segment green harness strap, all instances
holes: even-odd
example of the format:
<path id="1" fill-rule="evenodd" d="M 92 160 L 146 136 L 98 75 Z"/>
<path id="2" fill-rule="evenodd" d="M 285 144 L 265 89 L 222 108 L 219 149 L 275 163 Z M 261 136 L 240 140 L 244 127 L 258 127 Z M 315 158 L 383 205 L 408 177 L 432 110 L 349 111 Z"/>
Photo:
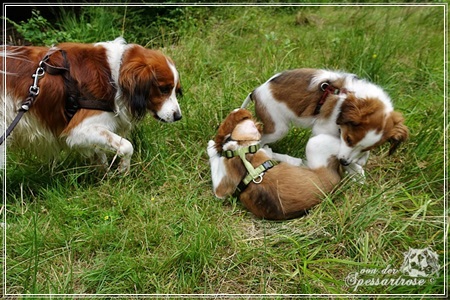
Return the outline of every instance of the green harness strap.
<path id="1" fill-rule="evenodd" d="M 239 183 L 238 189 L 240 192 L 252 181 L 257 184 L 262 183 L 264 173 L 271 168 L 277 164 L 277 162 L 273 160 L 268 160 L 262 164 L 255 168 L 252 165 L 246 158 L 245 155 L 248 153 L 254 154 L 260 149 L 260 145 L 251 145 L 251 146 L 243 148 L 236 150 L 226 150 L 222 152 L 222 156 L 229 158 L 236 157 L 240 157 L 248 173 L 244 178 L 240 184 Z"/>

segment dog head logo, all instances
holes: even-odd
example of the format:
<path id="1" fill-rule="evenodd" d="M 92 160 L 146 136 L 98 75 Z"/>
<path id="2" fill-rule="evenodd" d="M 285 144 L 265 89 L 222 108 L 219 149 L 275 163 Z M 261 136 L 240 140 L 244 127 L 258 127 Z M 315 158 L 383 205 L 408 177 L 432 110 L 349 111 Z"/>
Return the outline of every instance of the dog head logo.
<path id="1" fill-rule="evenodd" d="M 404 254 L 404 260 L 402 265 L 400 269 L 404 274 L 413 277 L 428 277 L 432 275 L 437 274 L 440 268 L 438 255 L 428 247 L 423 249 L 415 249 L 411 248 L 406 252 Z"/>

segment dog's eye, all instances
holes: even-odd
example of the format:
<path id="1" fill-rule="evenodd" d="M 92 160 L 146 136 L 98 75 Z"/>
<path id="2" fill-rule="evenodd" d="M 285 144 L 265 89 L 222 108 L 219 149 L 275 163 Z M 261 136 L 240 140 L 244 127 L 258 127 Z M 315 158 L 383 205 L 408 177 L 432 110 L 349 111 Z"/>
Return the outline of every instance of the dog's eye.
<path id="1" fill-rule="evenodd" d="M 166 86 L 159 86 L 159 89 L 161 93 L 162 94 L 166 95 L 171 93 L 172 88 L 170 88 L 172 87 L 168 85 Z"/>
<path id="2" fill-rule="evenodd" d="M 352 140 L 350 136 L 347 136 L 346 141 L 349 146 L 353 145 L 352 144 Z"/>
<path id="3" fill-rule="evenodd" d="M 183 96 L 183 92 L 182 88 L 178 88 L 176 91 L 177 98 L 178 97 L 182 97 Z"/>

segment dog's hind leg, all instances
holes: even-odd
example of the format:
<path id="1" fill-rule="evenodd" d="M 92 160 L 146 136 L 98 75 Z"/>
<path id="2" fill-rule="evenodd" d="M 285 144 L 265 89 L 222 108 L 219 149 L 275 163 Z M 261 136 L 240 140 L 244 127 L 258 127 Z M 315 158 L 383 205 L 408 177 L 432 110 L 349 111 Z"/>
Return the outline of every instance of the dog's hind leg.
<path id="1" fill-rule="evenodd" d="M 259 102 L 255 102 L 255 111 L 258 118 L 263 124 L 263 134 L 260 142 L 262 146 L 271 143 L 275 142 L 279 140 L 285 136 L 289 130 L 289 120 L 283 117 L 284 115 L 282 111 L 277 110 L 277 108 L 268 109 L 267 107 Z"/>

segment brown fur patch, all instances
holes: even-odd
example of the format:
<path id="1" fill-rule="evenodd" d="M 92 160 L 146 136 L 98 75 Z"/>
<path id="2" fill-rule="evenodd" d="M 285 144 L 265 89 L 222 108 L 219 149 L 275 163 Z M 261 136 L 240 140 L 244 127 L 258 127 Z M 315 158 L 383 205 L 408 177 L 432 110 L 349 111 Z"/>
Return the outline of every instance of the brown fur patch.
<path id="1" fill-rule="evenodd" d="M 319 87 L 312 90 L 309 89 L 310 82 L 317 71 L 313 69 L 303 68 L 305 69 L 298 69 L 286 71 L 281 74 L 270 81 L 270 89 L 275 99 L 286 104 L 298 117 L 308 116 L 312 116 L 320 98 L 323 93 Z"/>
<path id="2" fill-rule="evenodd" d="M 409 135 L 409 130 L 404 124 L 404 119 L 401 113 L 395 111 L 390 113 L 390 114 L 387 118 L 386 124 L 384 129 L 383 140 L 386 141 L 386 140 L 390 142 L 391 146 L 389 151 L 389 155 L 393 154 L 398 147 L 402 142 L 406 141 Z"/>
<path id="3" fill-rule="evenodd" d="M 275 132 L 275 124 L 270 116 L 271 115 L 267 113 L 267 108 L 260 103 L 259 101 L 255 101 L 255 112 L 258 117 L 264 125 L 263 128 L 263 133 L 265 134 L 269 134 Z"/>
<path id="4" fill-rule="evenodd" d="M 372 98 L 361 99 L 357 99 L 353 94 L 349 93 L 348 97 L 346 98 L 341 107 L 341 111 L 336 122 L 341 127 L 341 135 L 343 139 L 349 147 L 352 147 L 362 140 L 366 135 L 366 133 L 372 130 L 379 133 L 383 130 L 385 115 L 385 106 L 380 100 Z"/>
<path id="5" fill-rule="evenodd" d="M 340 175 L 337 169 L 327 168 L 322 168 L 315 170 L 293 166 L 285 163 L 281 163 L 266 172 L 261 183 L 257 184 L 251 182 L 245 190 L 240 195 L 240 199 L 246 208 L 258 217 L 267 219 L 278 220 L 282 220 L 289 219 L 301 216 L 308 210 L 319 203 L 325 194 L 331 191 L 340 180 Z M 269 158 L 261 151 L 255 154 L 251 160 L 252 165 L 256 167 Z"/>
<path id="6" fill-rule="evenodd" d="M 408 128 L 404 124 L 404 119 L 401 113 L 393 111 L 386 115 L 384 108 L 384 104 L 379 100 L 370 98 L 364 99 L 358 99 L 350 94 L 341 106 L 341 112 L 337 119 L 337 123 L 341 128 L 341 134 L 344 140 L 350 147 L 356 144 L 363 139 L 368 131 L 374 130 L 378 133 L 383 132 L 381 140 L 364 150 L 365 152 L 385 143 L 387 141 L 391 142 L 391 147 L 389 154 L 393 153 L 401 142 L 403 142 L 408 138 L 409 132 Z"/>
<path id="7" fill-rule="evenodd" d="M 246 175 L 246 170 L 244 165 L 239 157 L 235 157 L 225 160 L 225 164 L 227 172 L 227 176 L 225 176 L 218 186 L 215 191 L 216 197 L 223 198 L 234 193 L 237 187 L 240 182 Z"/>

